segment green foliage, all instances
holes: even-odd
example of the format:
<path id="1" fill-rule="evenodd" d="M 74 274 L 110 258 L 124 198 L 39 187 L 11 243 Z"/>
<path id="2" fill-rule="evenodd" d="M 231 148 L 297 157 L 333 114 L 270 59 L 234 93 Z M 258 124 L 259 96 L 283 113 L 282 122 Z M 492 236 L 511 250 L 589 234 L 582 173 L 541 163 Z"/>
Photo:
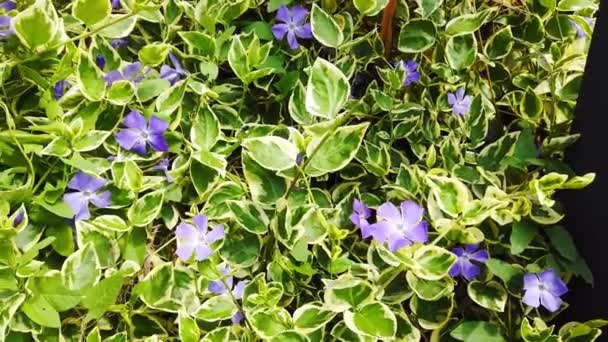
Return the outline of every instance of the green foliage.
<path id="1" fill-rule="evenodd" d="M 607 322 L 600 320 L 549 325 L 555 314 L 524 304 L 524 275 L 552 269 L 565 281 L 577 276 L 592 284 L 592 274 L 577 250 L 556 193 L 590 186 L 595 174 L 575 175 L 563 161 L 566 148 L 581 137 L 571 129 L 598 0 L 530 0 L 526 2 L 337 0 L 122 0 L 115 9 L 111 0 L 17 1 L 17 9 L 1 13 L 10 18 L 12 30 L 0 39 L 0 341 L 72 341 L 103 342 L 136 341 L 363 341 L 594 341 Z M 97 177 L 84 185 L 76 176 Z M 476 268 L 473 275 L 463 271 L 469 262 Z M 392 15 L 392 27 L 381 24 Z"/>

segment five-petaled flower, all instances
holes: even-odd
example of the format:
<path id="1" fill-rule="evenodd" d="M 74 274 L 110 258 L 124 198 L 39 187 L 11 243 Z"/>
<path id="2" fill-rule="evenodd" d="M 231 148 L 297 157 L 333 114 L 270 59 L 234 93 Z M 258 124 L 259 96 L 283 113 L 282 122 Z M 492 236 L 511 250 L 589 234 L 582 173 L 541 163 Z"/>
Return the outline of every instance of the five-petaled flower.
<path id="1" fill-rule="evenodd" d="M 164 152 L 168 151 L 168 145 L 163 135 L 168 127 L 168 123 L 156 116 L 151 116 L 148 126 L 145 117 L 135 110 L 133 110 L 124 118 L 124 124 L 127 128 L 120 130 L 115 136 L 118 143 L 123 149 L 130 150 L 142 155 L 146 154 L 146 144 L 149 144 L 155 151 Z"/>
<path id="2" fill-rule="evenodd" d="M 551 312 L 557 311 L 562 303 L 561 296 L 568 292 L 566 285 L 553 269 L 549 269 L 539 273 L 529 273 L 524 275 L 524 287 L 525 293 L 522 299 L 523 302 L 528 305 L 536 308 L 542 305 L 544 307 Z"/>
<path id="3" fill-rule="evenodd" d="M 276 19 L 282 23 L 275 24 L 272 28 L 273 35 L 279 40 L 283 40 L 286 34 L 289 46 L 293 49 L 298 49 L 299 44 L 296 37 L 304 39 L 311 39 L 312 35 L 310 23 L 305 23 L 305 20 L 309 12 L 304 8 L 297 6 L 292 7 L 291 12 L 284 4 L 277 10 Z"/>
<path id="4" fill-rule="evenodd" d="M 234 285 L 234 280 L 232 276 L 231 276 L 227 278 L 226 277 L 225 282 L 231 290 L 231 292 L 235 299 L 242 299 L 243 293 L 245 287 L 248 282 L 247 280 L 241 280 Z M 208 286 L 208 291 L 214 294 L 219 295 L 227 293 L 227 289 L 223 281 L 218 280 L 216 281 L 211 281 Z M 243 319 L 243 314 L 239 311 L 233 315 L 232 320 L 233 324 L 237 324 Z M 225 265 L 221 267 L 221 273 L 223 277 L 229 274 L 230 270 L 229 266 Z"/>
<path id="5" fill-rule="evenodd" d="M 570 19 L 568 19 L 568 20 L 570 24 L 575 30 L 578 37 L 586 37 L 587 35 L 579 23 L 574 20 Z M 591 29 L 593 26 L 593 19 L 589 17 L 583 17 L 583 19 L 589 26 Z"/>
<path id="6" fill-rule="evenodd" d="M 363 239 L 370 237 L 372 235 L 370 229 L 369 230 L 370 225 L 368 220 L 371 215 L 371 210 L 362 202 L 357 199 L 354 199 L 353 206 L 353 213 L 350 217 L 351 222 L 356 226 L 360 228 Z"/>
<path id="7" fill-rule="evenodd" d="M 175 83 L 183 78 L 187 75 L 186 71 L 183 68 L 177 57 L 173 53 L 169 53 L 169 57 L 174 67 L 174 69 L 164 63 L 161 67 L 160 77 L 169 81 L 171 85 L 175 84 Z"/>
<path id="8" fill-rule="evenodd" d="M 470 281 L 480 274 L 480 267 L 473 263 L 472 261 L 484 263 L 488 260 L 489 256 L 487 250 L 477 250 L 480 244 L 475 244 L 473 245 L 467 245 L 463 248 L 456 248 L 451 251 L 457 256 L 457 260 L 449 271 L 449 275 L 454 278 L 461 275 L 469 281 Z"/>
<path id="9" fill-rule="evenodd" d="M 194 253 L 196 261 L 201 261 L 207 259 L 213 254 L 213 250 L 211 244 L 224 238 L 225 234 L 223 225 L 218 225 L 209 231 L 208 228 L 208 216 L 200 214 L 192 218 L 194 226 L 185 222 L 181 222 L 176 229 L 177 246 L 176 255 L 181 259 L 185 261 L 189 260 Z"/>
<path id="10" fill-rule="evenodd" d="M 65 193 L 62 199 L 70 206 L 74 213 L 74 221 L 86 220 L 90 218 L 90 212 L 88 206 L 91 202 L 96 208 L 105 208 L 111 205 L 111 195 L 110 191 L 99 192 L 107 184 L 107 180 L 100 178 L 90 176 L 81 171 L 78 171 L 69 182 L 67 186 L 68 188 L 77 191 Z"/>
<path id="11" fill-rule="evenodd" d="M 453 114 L 462 117 L 469 112 L 472 98 L 469 94 L 465 96 L 465 92 L 464 88 L 460 88 L 454 93 L 448 93 L 448 102 L 452 107 Z"/>
<path id="12" fill-rule="evenodd" d="M 166 158 L 162 158 L 156 165 L 151 168 L 151 170 L 160 171 L 162 171 L 164 174 L 168 183 L 172 183 L 175 181 L 174 180 L 169 173 L 169 166 L 170 164 L 168 159 Z"/>
<path id="13" fill-rule="evenodd" d="M 413 60 L 408 61 L 403 61 L 395 62 L 394 65 L 397 68 L 402 68 L 405 72 L 405 80 L 403 84 L 404 87 L 409 85 L 412 83 L 418 83 L 420 78 L 420 72 L 416 69 L 418 69 L 418 63 Z"/>
<path id="14" fill-rule="evenodd" d="M 369 228 L 374 239 L 381 243 L 388 242 L 389 250 L 396 251 L 404 246 L 408 246 L 416 242 L 425 243 L 428 239 L 428 223 L 423 220 L 424 209 L 416 203 L 412 201 L 405 201 L 401 203 L 401 211 L 393 204 L 389 202 L 382 204 L 377 210 L 378 222 L 371 225 Z"/>
<path id="15" fill-rule="evenodd" d="M 113 82 L 122 81 L 120 80 L 130 81 L 134 83 L 138 83 L 142 81 L 144 77 L 145 72 L 141 72 L 143 67 L 141 62 L 137 61 L 129 64 L 124 68 L 123 72 L 116 70 L 109 71 L 103 78 L 107 85 L 107 86 L 111 86 Z"/>
<path id="16" fill-rule="evenodd" d="M 70 87 L 71 86 L 66 80 L 62 80 L 57 82 L 56 82 L 54 86 L 54 96 L 55 100 L 59 100 Z"/>

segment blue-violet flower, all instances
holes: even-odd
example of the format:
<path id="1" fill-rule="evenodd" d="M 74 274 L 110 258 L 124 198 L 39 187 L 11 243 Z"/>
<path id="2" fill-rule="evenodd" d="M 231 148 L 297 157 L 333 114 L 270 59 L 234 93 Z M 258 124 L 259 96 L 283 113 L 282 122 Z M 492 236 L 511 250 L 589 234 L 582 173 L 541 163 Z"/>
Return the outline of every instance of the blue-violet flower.
<path id="1" fill-rule="evenodd" d="M 553 269 L 549 269 L 539 273 L 529 273 L 524 275 L 524 287 L 525 293 L 522 299 L 523 302 L 528 305 L 536 308 L 542 305 L 544 307 L 551 312 L 557 311 L 561 305 L 562 301 L 560 297 L 561 296 L 568 292 L 566 285 Z"/>
<path id="2" fill-rule="evenodd" d="M 192 220 L 195 226 L 182 222 L 180 223 L 176 229 L 177 246 L 176 255 L 181 259 L 185 261 L 189 260 L 194 253 L 196 261 L 201 261 L 206 259 L 212 255 L 213 251 L 210 245 L 216 241 L 223 239 L 225 235 L 224 226 L 220 224 L 208 232 L 208 219 L 206 215 L 199 214 L 193 217 Z"/>
<path id="3" fill-rule="evenodd" d="M 371 232 L 369 229 L 370 225 L 368 219 L 371 215 L 371 210 L 362 202 L 357 199 L 354 199 L 353 206 L 353 213 L 350 217 L 351 222 L 356 226 L 360 228 L 363 239 L 367 238 L 371 236 Z"/>
<path id="4" fill-rule="evenodd" d="M 480 267 L 473 263 L 472 260 L 481 263 L 485 263 L 489 257 L 487 250 L 477 250 L 480 244 L 475 244 L 473 245 L 467 245 L 463 248 L 456 248 L 451 251 L 457 256 L 457 260 L 453 266 L 449 269 L 449 275 L 454 278 L 461 275 L 469 281 L 470 281 L 480 274 Z"/>
<path id="5" fill-rule="evenodd" d="M 413 60 L 409 61 L 403 61 L 395 62 L 394 65 L 397 68 L 402 68 L 405 72 L 405 80 L 403 84 L 404 87 L 409 85 L 412 83 L 418 83 L 420 78 L 420 73 L 417 69 L 419 64 Z"/>
<path id="6" fill-rule="evenodd" d="M 168 123 L 156 116 L 152 116 L 148 124 L 145 117 L 135 110 L 133 110 L 124 118 L 124 124 L 127 128 L 120 130 L 115 136 L 118 143 L 123 149 L 130 150 L 142 155 L 146 154 L 146 144 L 149 144 L 155 151 L 164 152 L 168 151 L 168 145 L 164 137 L 164 133 L 168 127 Z"/>
<path id="7" fill-rule="evenodd" d="M 289 46 L 293 49 L 297 49 L 299 45 L 296 37 L 304 39 L 311 39 L 312 37 L 311 27 L 310 23 L 305 23 L 305 20 L 309 12 L 304 8 L 297 6 L 292 7 L 291 12 L 284 4 L 277 10 L 276 19 L 282 23 L 275 24 L 272 28 L 272 32 L 276 39 L 283 40 L 286 35 Z"/>
<path id="8" fill-rule="evenodd" d="M 88 206 L 91 202 L 96 208 L 105 208 L 111 205 L 111 195 L 110 191 L 99 192 L 107 184 L 107 180 L 100 178 L 90 176 L 79 170 L 69 182 L 67 186 L 68 188 L 77 191 L 65 193 L 62 199 L 70 206 L 74 213 L 74 221 L 86 220 L 91 217 Z"/>
<path id="9" fill-rule="evenodd" d="M 388 242 L 389 250 L 396 251 L 404 246 L 408 246 L 416 242 L 425 243 L 428 239 L 428 223 L 423 220 L 424 209 L 416 203 L 412 201 L 405 201 L 401 203 L 401 211 L 393 204 L 389 202 L 382 204 L 377 210 L 378 222 L 370 226 L 371 234 L 375 240 L 381 243 Z"/>
<path id="10" fill-rule="evenodd" d="M 469 112 L 471 103 L 472 101 L 472 97 L 468 95 L 465 96 L 465 92 L 464 88 L 460 88 L 454 93 L 448 93 L 448 102 L 452 107 L 453 114 L 462 117 Z"/>
<path id="11" fill-rule="evenodd" d="M 142 67 L 142 63 L 138 61 L 129 64 L 125 67 L 123 72 L 116 70 L 109 71 L 103 79 L 106 81 L 108 88 L 114 82 L 122 80 L 131 81 L 136 84 L 142 81 L 144 77 L 145 72 L 139 72 Z"/>
<path id="12" fill-rule="evenodd" d="M 175 83 L 183 78 L 187 75 L 186 71 L 183 68 L 178 59 L 174 54 L 170 52 L 169 57 L 174 67 L 172 68 L 164 63 L 161 67 L 160 77 L 169 81 L 171 85 L 175 84 Z"/>
<path id="13" fill-rule="evenodd" d="M 164 174 L 168 183 L 172 183 L 175 181 L 174 180 L 169 173 L 169 168 L 170 164 L 168 159 L 167 158 L 163 158 L 159 163 L 151 168 L 151 170 L 160 171 L 162 171 Z"/>

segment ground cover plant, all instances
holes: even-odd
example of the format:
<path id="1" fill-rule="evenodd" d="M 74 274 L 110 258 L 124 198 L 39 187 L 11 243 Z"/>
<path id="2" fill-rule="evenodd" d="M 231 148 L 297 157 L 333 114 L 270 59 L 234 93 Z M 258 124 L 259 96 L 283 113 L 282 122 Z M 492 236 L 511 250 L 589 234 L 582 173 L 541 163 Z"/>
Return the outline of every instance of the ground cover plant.
<path id="1" fill-rule="evenodd" d="M 592 284 L 593 276 L 575 247 L 568 229 L 560 224 L 564 214 L 555 192 L 580 189 L 592 183 L 594 174 L 577 175 L 562 161 L 565 149 L 580 137 L 570 130 L 598 3 L 593 0 L 325 0 L 317 1 L 293 0 L 21 0 L 0 3 L 0 341 L 497 341 L 593 341 L 600 335 L 604 320 L 554 325 L 551 320 L 567 307 L 568 282 L 577 276 Z"/>

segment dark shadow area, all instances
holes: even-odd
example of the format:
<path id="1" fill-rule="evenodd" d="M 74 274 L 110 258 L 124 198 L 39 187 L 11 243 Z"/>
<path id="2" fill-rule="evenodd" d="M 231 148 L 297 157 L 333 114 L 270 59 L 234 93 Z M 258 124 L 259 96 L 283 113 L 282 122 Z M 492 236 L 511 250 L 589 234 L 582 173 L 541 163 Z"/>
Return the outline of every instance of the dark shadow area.
<path id="1" fill-rule="evenodd" d="M 559 196 L 565 205 L 566 215 L 564 223 L 571 233 L 580 252 L 586 260 L 594 275 L 595 283 L 593 287 L 578 279 L 570 284 L 570 292 L 565 298 L 571 305 L 558 319 L 558 324 L 573 320 L 582 321 L 598 318 L 608 319 L 608 114 L 606 110 L 608 103 L 608 48 L 605 44 L 608 40 L 608 4 L 602 0 L 598 17 L 596 21 L 588 59 L 576 110 L 573 132 L 582 133 L 581 139 L 567 151 L 567 162 L 580 175 L 589 172 L 596 172 L 595 182 L 586 189 L 574 191 L 564 191 Z M 602 337 L 600 341 L 608 341 L 608 337 Z"/>

